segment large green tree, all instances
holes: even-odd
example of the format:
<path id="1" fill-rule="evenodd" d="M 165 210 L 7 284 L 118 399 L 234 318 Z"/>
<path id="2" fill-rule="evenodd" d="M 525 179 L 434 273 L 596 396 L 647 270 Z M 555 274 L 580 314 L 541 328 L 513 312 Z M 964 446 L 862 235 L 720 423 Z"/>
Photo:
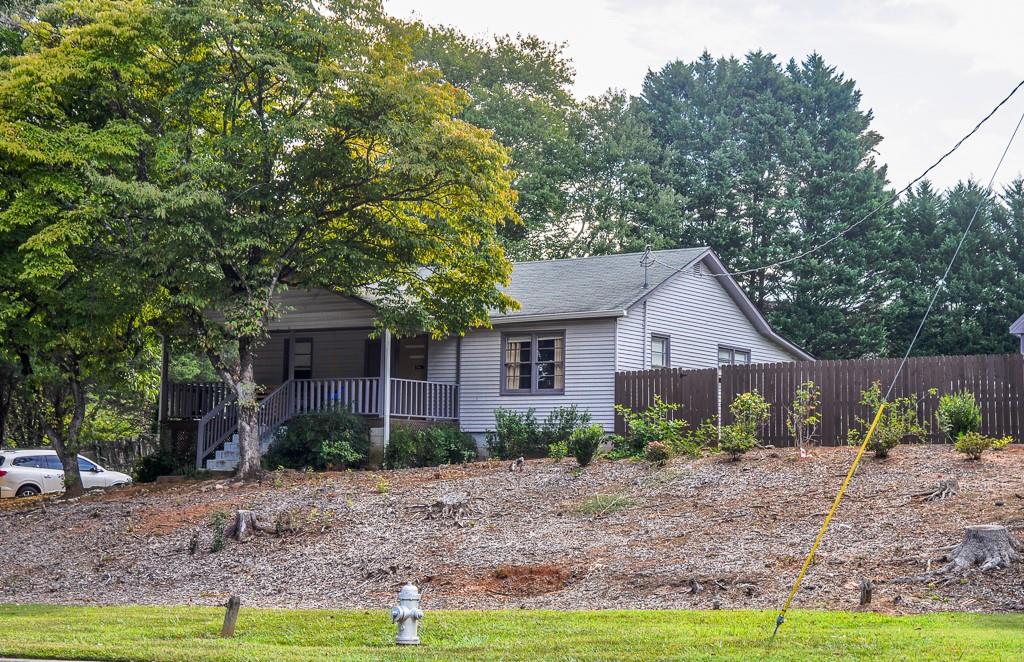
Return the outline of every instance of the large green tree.
<path id="1" fill-rule="evenodd" d="M 703 56 L 693 63 L 675 61 L 648 75 L 634 107 L 647 124 L 659 150 L 650 176 L 655 188 L 634 196 L 651 204 L 631 230 L 639 235 L 632 241 L 660 246 L 711 245 L 738 276 L 739 283 L 781 332 L 816 355 L 841 357 L 881 351 L 885 340 L 872 313 L 888 296 L 880 279 L 887 248 L 887 209 L 856 228 L 831 247 L 830 254 L 759 270 L 801 252 L 840 232 L 886 199 L 885 170 L 874 161 L 874 150 L 881 137 L 870 130 L 871 112 L 860 109 L 860 94 L 854 83 L 814 54 L 799 63 L 780 64 L 771 53 L 753 52 L 743 59 Z"/>
<path id="2" fill-rule="evenodd" d="M 179 323 L 206 352 L 239 403 L 240 475 L 252 478 L 260 469 L 253 359 L 279 309 L 274 296 L 286 287 L 321 287 L 374 300 L 382 324 L 394 329 L 453 333 L 487 321 L 489 309 L 506 309 L 513 303 L 496 288 L 510 274 L 496 230 L 515 219 L 507 153 L 486 132 L 461 119 L 467 100 L 464 94 L 412 60 L 408 28 L 388 19 L 376 1 L 305 2 L 297 0 L 161 0 L 126 2 L 84 1 L 58 5 L 76 19 L 59 25 L 43 20 L 31 25 L 30 49 L 9 72 L 9 94 L 45 103 L 50 115 L 41 123 L 38 112 L 13 113 L 18 124 L 44 137 L 73 128 L 81 145 L 111 139 L 123 153 L 118 163 L 95 165 L 81 175 L 89 187 L 88 208 L 103 218 L 136 278 L 162 292 L 166 320 Z M 93 108 L 100 109 L 84 123 L 78 118 Z"/>

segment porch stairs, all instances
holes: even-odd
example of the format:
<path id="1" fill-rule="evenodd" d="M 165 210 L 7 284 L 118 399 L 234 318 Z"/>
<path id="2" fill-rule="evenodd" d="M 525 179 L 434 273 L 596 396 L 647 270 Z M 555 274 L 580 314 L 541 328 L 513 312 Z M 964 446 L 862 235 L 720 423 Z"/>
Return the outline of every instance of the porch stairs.
<path id="1" fill-rule="evenodd" d="M 230 440 L 224 443 L 222 449 L 215 451 L 214 456 L 205 460 L 205 468 L 210 471 L 223 472 L 231 472 L 236 469 L 240 459 L 237 433 L 234 433 Z M 261 454 L 265 454 L 270 446 L 271 439 L 269 436 L 266 440 L 261 440 Z"/>

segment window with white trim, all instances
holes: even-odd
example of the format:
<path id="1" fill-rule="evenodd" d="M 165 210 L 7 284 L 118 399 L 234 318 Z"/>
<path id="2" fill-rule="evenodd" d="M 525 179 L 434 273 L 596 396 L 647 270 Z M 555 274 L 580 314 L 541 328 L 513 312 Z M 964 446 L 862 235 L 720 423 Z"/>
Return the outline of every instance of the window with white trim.
<path id="1" fill-rule="evenodd" d="M 505 394 L 558 394 L 564 392 L 564 351 L 565 337 L 563 331 L 510 333 L 502 335 L 502 359 L 501 392 Z"/>
<path id="2" fill-rule="evenodd" d="M 651 345 L 651 368 L 661 368 L 670 367 L 671 358 L 670 355 L 670 340 L 668 336 L 652 334 L 650 343 Z"/>
<path id="3" fill-rule="evenodd" d="M 719 365 L 751 364 L 751 354 L 750 350 L 721 346 L 719 346 L 718 353 L 718 359 Z"/>

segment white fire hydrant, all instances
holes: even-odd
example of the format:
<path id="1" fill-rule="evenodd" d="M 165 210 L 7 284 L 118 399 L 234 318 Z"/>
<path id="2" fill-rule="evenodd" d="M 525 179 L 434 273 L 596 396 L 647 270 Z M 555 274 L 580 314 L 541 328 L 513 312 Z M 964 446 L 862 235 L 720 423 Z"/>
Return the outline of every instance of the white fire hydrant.
<path id="1" fill-rule="evenodd" d="M 417 645 L 421 643 L 418 634 L 418 623 L 424 614 L 419 608 L 421 596 L 416 586 L 410 583 L 403 586 L 399 593 L 399 606 L 394 607 L 391 611 L 392 622 L 398 624 L 396 643 L 400 645 Z"/>

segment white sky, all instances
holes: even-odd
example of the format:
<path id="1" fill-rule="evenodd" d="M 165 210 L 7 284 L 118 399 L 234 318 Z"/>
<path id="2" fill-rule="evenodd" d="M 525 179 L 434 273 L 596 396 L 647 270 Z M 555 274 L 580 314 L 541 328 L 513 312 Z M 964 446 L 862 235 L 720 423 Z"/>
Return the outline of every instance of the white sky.
<path id="1" fill-rule="evenodd" d="M 889 179 L 899 187 L 918 174 L 967 131 L 1024 77 L 1024 3 L 1017 0 L 823 0 L 813 1 L 769 0 L 518 0 L 512 3 L 481 0 L 385 0 L 385 8 L 395 16 L 452 25 L 473 36 L 531 32 L 549 41 L 564 42 L 576 68 L 576 94 L 581 97 L 600 93 L 610 87 L 637 94 L 647 69 L 658 69 L 673 58 L 691 61 L 706 49 L 713 55 L 742 55 L 756 48 L 775 53 L 783 61 L 817 51 L 833 66 L 855 80 L 863 95 L 862 106 L 874 110 L 873 128 L 885 138 L 879 149 L 881 161 L 889 165 Z M 1024 88 L 983 129 L 931 177 L 942 187 L 970 175 L 986 183 L 1012 130 L 1024 110 Z M 996 181 L 1004 182 L 1024 172 L 1024 135 L 1019 135 Z"/>

